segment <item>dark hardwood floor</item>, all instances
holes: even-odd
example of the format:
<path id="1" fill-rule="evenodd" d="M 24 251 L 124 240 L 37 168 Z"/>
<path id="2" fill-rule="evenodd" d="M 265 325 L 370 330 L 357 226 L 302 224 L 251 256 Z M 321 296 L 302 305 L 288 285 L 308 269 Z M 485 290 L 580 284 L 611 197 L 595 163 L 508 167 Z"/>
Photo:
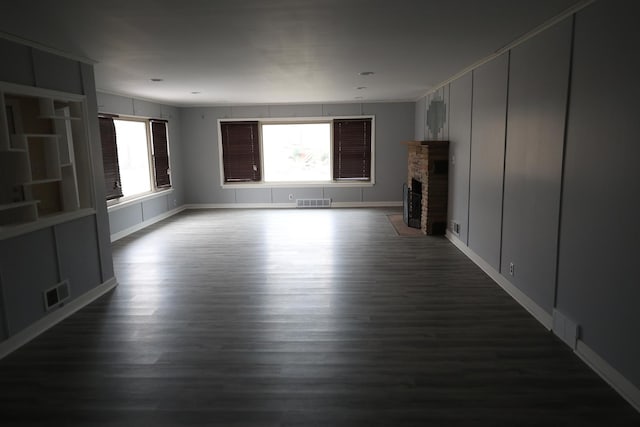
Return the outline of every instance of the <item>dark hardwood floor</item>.
<path id="1" fill-rule="evenodd" d="M 185 212 L 114 243 L 114 261 L 119 287 L 0 361 L 0 425 L 123 426 L 361 426 L 640 426 L 640 414 L 443 237 L 403 238 L 396 235 L 383 209 L 330 209 L 326 210 L 234 210 Z"/>

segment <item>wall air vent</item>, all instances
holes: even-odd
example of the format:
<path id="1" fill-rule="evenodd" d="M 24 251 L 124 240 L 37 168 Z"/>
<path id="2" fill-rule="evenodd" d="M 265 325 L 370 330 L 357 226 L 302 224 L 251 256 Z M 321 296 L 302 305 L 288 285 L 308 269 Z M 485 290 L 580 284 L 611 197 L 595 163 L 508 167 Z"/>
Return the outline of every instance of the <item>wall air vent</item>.
<path id="1" fill-rule="evenodd" d="M 553 308 L 553 322 L 552 329 L 555 334 L 570 347 L 575 350 L 576 348 L 578 339 L 580 339 L 580 326 L 574 321 L 563 313 Z"/>
<path id="2" fill-rule="evenodd" d="M 48 311 L 52 309 L 62 305 L 64 301 L 68 299 L 70 295 L 69 287 L 69 283 L 66 279 L 64 281 L 49 289 L 44 292 L 44 299 L 45 309 Z"/>
<path id="3" fill-rule="evenodd" d="M 331 199 L 296 199 L 296 208 L 326 208 L 331 207 Z"/>

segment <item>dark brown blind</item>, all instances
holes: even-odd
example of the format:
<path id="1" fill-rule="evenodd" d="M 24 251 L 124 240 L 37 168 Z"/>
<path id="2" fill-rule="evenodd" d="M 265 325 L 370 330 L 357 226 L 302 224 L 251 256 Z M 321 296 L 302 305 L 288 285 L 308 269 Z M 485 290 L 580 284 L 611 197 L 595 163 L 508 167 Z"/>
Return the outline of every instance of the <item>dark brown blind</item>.
<path id="1" fill-rule="evenodd" d="M 122 197 L 122 193 L 116 139 L 116 135 L 114 122 L 112 118 L 99 117 L 99 119 L 104 171 L 105 193 L 107 200 Z"/>
<path id="2" fill-rule="evenodd" d="M 261 177 L 258 126 L 258 122 L 220 122 L 221 129 L 223 156 L 224 178 L 225 182 L 237 182 L 260 181 Z"/>
<path id="3" fill-rule="evenodd" d="M 337 119 L 333 121 L 334 141 L 334 159 L 333 174 L 334 180 L 356 180 L 369 181 L 371 178 L 371 118 L 365 119 Z"/>
<path id="4" fill-rule="evenodd" d="M 151 126 L 153 153 L 154 169 L 156 188 L 167 188 L 171 187 L 170 176 L 170 170 L 168 144 L 167 127 L 167 123 L 163 121 L 159 121 L 151 120 Z"/>

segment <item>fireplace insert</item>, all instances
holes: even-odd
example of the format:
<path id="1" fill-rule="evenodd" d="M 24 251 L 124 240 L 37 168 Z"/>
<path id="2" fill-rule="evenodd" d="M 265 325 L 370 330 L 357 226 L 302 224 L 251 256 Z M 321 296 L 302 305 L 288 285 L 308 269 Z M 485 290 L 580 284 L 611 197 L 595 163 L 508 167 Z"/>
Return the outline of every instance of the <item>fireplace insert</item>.
<path id="1" fill-rule="evenodd" d="M 419 229 L 421 228 L 422 206 L 422 183 L 416 179 L 412 179 L 410 188 L 405 183 L 403 186 L 403 219 L 406 225 L 410 227 Z"/>

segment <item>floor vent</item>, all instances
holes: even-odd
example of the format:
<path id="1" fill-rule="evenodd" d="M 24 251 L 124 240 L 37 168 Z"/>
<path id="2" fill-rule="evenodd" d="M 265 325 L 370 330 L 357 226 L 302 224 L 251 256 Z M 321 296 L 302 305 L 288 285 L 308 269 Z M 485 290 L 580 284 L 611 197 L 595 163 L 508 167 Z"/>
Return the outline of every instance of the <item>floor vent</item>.
<path id="1" fill-rule="evenodd" d="M 326 208 L 331 207 L 331 199 L 296 199 L 296 206 L 299 208 Z"/>
<path id="2" fill-rule="evenodd" d="M 49 289 L 44 292 L 44 301 L 46 310 L 50 310 L 60 305 L 69 298 L 70 294 L 69 289 L 69 284 L 66 280 Z"/>

